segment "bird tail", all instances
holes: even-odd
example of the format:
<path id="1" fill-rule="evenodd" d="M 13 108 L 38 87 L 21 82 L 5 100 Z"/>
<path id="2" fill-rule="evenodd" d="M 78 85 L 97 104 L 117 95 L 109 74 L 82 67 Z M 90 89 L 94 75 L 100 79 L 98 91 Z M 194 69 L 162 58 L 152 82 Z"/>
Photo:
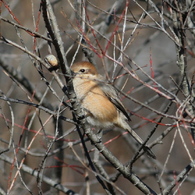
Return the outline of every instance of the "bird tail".
<path id="1" fill-rule="evenodd" d="M 126 123 L 124 130 L 125 128 L 137 142 L 141 145 L 143 145 L 143 141 L 137 133 L 131 129 L 131 127 Z M 145 146 L 144 144 L 143 149 L 148 155 L 149 156 L 153 158 L 154 159 L 156 159 L 156 157 L 149 147 L 146 145 Z"/>

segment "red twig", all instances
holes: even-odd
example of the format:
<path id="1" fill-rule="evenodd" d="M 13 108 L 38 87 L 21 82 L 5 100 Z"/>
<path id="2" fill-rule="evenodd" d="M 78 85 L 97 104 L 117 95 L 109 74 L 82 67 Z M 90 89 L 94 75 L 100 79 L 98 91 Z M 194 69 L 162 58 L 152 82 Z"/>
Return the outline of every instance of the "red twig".
<path id="1" fill-rule="evenodd" d="M 21 24 L 21 22 L 19 20 L 12 11 L 9 6 L 9 5 L 4 2 L 4 0 L 0 0 L 0 2 L 2 2 L 3 3 L 5 7 L 13 18 L 20 26 Z M 25 31 L 30 35 L 34 37 L 37 36 L 35 34 L 27 30 Z"/>
<path id="2" fill-rule="evenodd" d="M 41 4 L 40 6 L 37 19 L 35 28 L 35 32 L 38 32 L 40 22 L 41 12 Z M 35 36 L 34 37 L 34 45 L 33 49 L 35 52 L 36 48 L 37 42 L 36 40 L 37 40 Z"/>
<path id="3" fill-rule="evenodd" d="M 116 26 L 112 33 L 113 34 L 109 37 L 111 38 L 109 39 L 107 44 L 105 48 L 104 54 L 105 54 L 109 47 L 111 43 L 113 38 L 114 38 L 114 36 L 118 30 L 119 28 L 119 26 L 121 22 L 124 17 L 125 11 L 125 9 L 124 9 L 121 15 L 120 16 L 120 17 Z M 129 3 L 129 1 L 126 1 L 126 7 L 128 7 Z"/>

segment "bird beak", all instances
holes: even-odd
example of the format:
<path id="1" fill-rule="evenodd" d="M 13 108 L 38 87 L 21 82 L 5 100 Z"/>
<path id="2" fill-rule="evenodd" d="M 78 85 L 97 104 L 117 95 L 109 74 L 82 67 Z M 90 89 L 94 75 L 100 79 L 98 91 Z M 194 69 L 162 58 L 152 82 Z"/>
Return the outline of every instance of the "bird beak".
<path id="1" fill-rule="evenodd" d="M 71 73 L 74 78 L 76 75 L 76 73 L 71 70 Z"/>

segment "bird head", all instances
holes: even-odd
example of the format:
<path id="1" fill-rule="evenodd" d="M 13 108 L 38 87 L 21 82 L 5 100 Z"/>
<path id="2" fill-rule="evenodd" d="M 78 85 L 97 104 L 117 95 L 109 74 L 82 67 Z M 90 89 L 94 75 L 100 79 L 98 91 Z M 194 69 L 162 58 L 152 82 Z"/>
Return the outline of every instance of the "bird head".
<path id="1" fill-rule="evenodd" d="M 97 69 L 96 69 L 94 65 L 88 62 L 84 61 L 83 62 L 79 62 L 75 63 L 71 66 L 71 69 L 73 73 L 73 76 L 80 75 L 94 75 L 92 76 L 98 75 Z"/>

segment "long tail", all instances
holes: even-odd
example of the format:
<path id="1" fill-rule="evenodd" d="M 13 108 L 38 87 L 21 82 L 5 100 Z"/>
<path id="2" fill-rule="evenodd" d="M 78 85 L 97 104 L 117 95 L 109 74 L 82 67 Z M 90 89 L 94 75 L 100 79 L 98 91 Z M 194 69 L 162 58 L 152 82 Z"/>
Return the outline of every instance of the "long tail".
<path id="1" fill-rule="evenodd" d="M 128 124 L 128 128 L 127 129 L 127 125 L 125 129 L 129 132 L 134 139 L 141 145 L 143 144 L 143 140 L 139 137 L 140 136 L 136 134 L 135 131 L 134 132 Z M 144 148 L 143 149 L 146 153 L 147 151 L 148 156 L 152 157 L 152 158 L 156 159 L 156 157 L 149 147 L 146 145 L 142 147 Z"/>

